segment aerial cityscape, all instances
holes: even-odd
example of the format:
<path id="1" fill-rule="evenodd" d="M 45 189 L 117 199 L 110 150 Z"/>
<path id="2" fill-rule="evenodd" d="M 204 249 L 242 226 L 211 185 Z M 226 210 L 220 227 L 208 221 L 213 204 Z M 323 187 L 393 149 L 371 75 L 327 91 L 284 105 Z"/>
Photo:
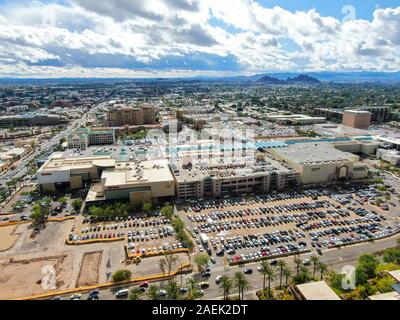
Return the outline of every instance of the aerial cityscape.
<path id="1" fill-rule="evenodd" d="M 0 300 L 112 300 L 197 301 L 290 300 L 400 300 L 400 8 L 391 1 L 358 1 L 330 4 L 309 0 L 303 2 L 238 0 L 226 1 L 191 0 L 111 1 L 0 1 Z M 164 314 L 161 306 L 152 314 Z"/>

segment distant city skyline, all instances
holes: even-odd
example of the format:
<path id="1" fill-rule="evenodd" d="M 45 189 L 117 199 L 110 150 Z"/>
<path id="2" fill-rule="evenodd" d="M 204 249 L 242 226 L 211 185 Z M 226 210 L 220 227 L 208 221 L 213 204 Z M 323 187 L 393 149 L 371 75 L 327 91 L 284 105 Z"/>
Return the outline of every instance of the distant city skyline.
<path id="1" fill-rule="evenodd" d="M 352 71 L 400 71 L 400 5 L 388 0 L 377 1 L 363 0 L 350 1 L 342 0 L 332 2 L 312 0 L 298 1 L 268 0 L 145 0 L 111 0 L 107 1 L 79 0 L 49 0 L 43 1 L 11 0 L 0 0 L 0 77 L 25 78 L 75 78 L 84 77 L 113 78 L 124 77 L 128 78 L 249 75 L 258 73 L 289 72 Z"/>

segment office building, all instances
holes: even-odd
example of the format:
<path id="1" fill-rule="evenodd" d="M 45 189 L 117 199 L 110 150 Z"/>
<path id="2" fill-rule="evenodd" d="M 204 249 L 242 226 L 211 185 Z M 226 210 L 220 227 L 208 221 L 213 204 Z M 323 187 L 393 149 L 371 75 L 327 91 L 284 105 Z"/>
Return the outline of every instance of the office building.
<path id="1" fill-rule="evenodd" d="M 114 130 L 107 128 L 94 128 L 90 129 L 86 128 L 78 128 L 72 133 L 67 137 L 68 148 L 72 148 L 83 149 L 87 148 L 88 146 L 97 145 L 107 145 L 114 144 L 115 139 L 115 135 Z"/>
<path id="2" fill-rule="evenodd" d="M 371 124 L 372 115 L 369 111 L 357 110 L 346 110 L 343 115 L 343 119 L 342 124 L 351 127 L 359 129 L 368 129 Z"/>
<path id="3" fill-rule="evenodd" d="M 120 104 L 116 104 L 111 106 L 107 114 L 107 122 L 109 126 L 113 127 L 137 125 L 155 124 L 156 121 L 155 116 L 155 108 L 152 106 L 147 104 L 140 107 L 135 107 L 128 105 Z"/>

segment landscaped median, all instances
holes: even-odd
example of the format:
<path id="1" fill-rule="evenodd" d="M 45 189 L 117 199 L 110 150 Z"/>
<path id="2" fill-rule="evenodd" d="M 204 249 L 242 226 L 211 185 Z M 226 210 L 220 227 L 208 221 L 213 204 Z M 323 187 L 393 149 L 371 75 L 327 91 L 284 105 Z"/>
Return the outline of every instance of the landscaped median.
<path id="1" fill-rule="evenodd" d="M 178 275 L 182 273 L 188 273 L 192 272 L 192 264 L 186 264 L 180 266 L 176 272 L 171 272 L 171 275 L 159 274 L 153 275 L 134 278 L 125 281 L 117 282 L 108 282 L 100 284 L 89 286 L 83 286 L 76 288 L 59 291 L 55 291 L 24 297 L 13 299 L 11 300 L 33 300 L 44 299 L 57 296 L 62 296 L 68 294 L 82 293 L 89 292 L 95 289 L 104 289 L 116 286 L 126 285 L 130 285 L 139 284 L 143 282 L 152 282 L 168 280 L 173 278 Z"/>

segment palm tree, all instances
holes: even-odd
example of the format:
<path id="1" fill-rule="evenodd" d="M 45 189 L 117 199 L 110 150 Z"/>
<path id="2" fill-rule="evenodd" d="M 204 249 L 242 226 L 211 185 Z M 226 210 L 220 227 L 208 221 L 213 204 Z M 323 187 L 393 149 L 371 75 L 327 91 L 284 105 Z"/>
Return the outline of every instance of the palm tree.
<path id="1" fill-rule="evenodd" d="M 302 262 L 299 256 L 297 254 L 294 258 L 294 263 L 296 266 L 296 276 L 300 275 L 299 274 L 300 268 L 300 266 Z"/>
<path id="2" fill-rule="evenodd" d="M 278 261 L 278 266 L 280 269 L 280 287 L 282 287 L 283 271 L 286 266 L 286 265 L 285 261 L 281 260 Z"/>
<path id="3" fill-rule="evenodd" d="M 179 288 L 175 280 L 170 280 L 172 281 L 168 281 L 167 286 L 165 287 L 166 293 L 167 291 L 167 296 L 169 300 L 177 300 L 179 295 Z"/>
<path id="4" fill-rule="evenodd" d="M 271 268 L 270 267 L 267 273 L 268 281 L 268 294 L 270 298 L 271 296 L 271 283 L 274 279 L 275 275 L 274 272 L 275 271 Z"/>
<path id="5" fill-rule="evenodd" d="M 186 279 L 186 283 L 188 287 L 188 299 L 193 300 L 197 299 L 201 296 L 200 295 L 198 284 L 197 281 L 195 277 L 190 278 Z"/>
<path id="6" fill-rule="evenodd" d="M 320 272 L 321 277 L 320 279 L 322 282 L 324 274 L 324 273 L 328 271 L 328 268 L 326 264 L 320 262 L 318 265 L 318 268 Z"/>
<path id="7" fill-rule="evenodd" d="M 141 292 L 140 288 L 137 287 L 133 288 L 130 292 L 129 299 L 132 300 L 140 300 L 140 296 L 142 295 L 142 290 Z"/>
<path id="8" fill-rule="evenodd" d="M 233 285 L 231 278 L 230 279 L 228 275 L 223 275 L 221 278 L 219 287 L 223 292 L 224 300 L 227 300 L 227 298 L 229 294 L 231 289 L 232 289 Z"/>
<path id="9" fill-rule="evenodd" d="M 260 263 L 260 271 L 263 276 L 263 289 L 265 292 L 266 282 L 266 277 L 269 273 L 271 269 L 270 265 L 269 265 L 268 261 L 264 260 Z"/>
<path id="10" fill-rule="evenodd" d="M 310 260 L 313 264 L 313 277 L 315 277 L 315 275 L 318 263 L 319 263 L 319 258 L 317 256 L 313 255 L 310 258 Z"/>
<path id="11" fill-rule="evenodd" d="M 245 291 L 251 288 L 249 281 L 246 278 L 242 272 L 236 272 L 234 275 L 234 284 L 235 286 L 238 290 L 239 296 L 239 300 L 243 299 Z"/>
<path id="12" fill-rule="evenodd" d="M 158 292 L 159 290 L 159 288 L 155 285 L 150 285 L 148 289 L 148 290 L 147 294 L 150 300 L 158 300 L 159 296 Z"/>
<path id="13" fill-rule="evenodd" d="M 283 273 L 286 279 L 286 288 L 288 285 L 288 280 L 290 276 L 291 278 L 292 273 L 290 269 L 286 267 L 285 269 L 284 267 Z"/>

